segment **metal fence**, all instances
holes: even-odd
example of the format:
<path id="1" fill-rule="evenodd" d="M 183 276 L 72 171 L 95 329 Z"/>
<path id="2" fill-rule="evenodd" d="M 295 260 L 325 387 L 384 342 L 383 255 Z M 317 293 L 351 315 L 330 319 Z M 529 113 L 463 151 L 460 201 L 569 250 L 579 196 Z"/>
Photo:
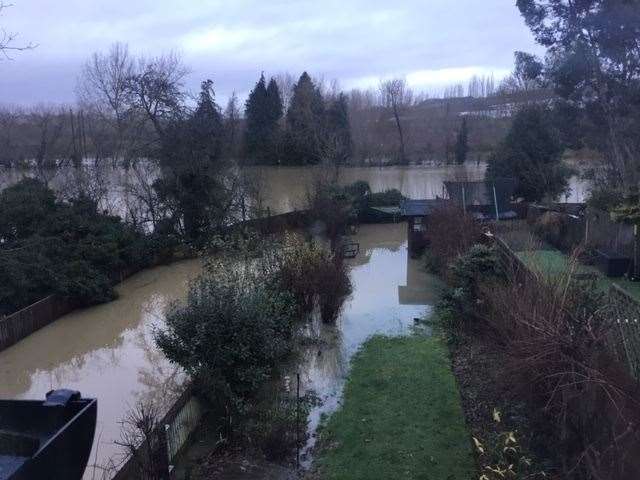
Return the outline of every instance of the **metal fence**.
<path id="1" fill-rule="evenodd" d="M 625 291 L 613 284 L 609 293 L 611 305 L 615 314 L 615 327 L 611 332 L 610 346 L 612 351 L 619 360 L 626 365 L 629 371 L 635 379 L 640 380 L 640 304 Z"/>

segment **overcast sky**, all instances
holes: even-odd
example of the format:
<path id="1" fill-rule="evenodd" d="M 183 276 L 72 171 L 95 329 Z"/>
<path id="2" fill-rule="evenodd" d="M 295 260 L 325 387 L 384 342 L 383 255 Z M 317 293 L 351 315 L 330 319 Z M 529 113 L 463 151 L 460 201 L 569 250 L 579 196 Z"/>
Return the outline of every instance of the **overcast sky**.
<path id="1" fill-rule="evenodd" d="M 152 55 L 173 49 L 181 53 L 191 70 L 188 87 L 195 91 L 202 79 L 211 78 L 222 102 L 235 89 L 242 97 L 254 85 L 262 70 L 271 75 L 286 70 L 298 75 L 304 70 L 328 80 L 337 78 L 343 88 L 376 86 L 381 77 L 405 76 L 415 88 L 438 90 L 449 84 L 465 80 L 475 73 L 502 77 L 512 69 L 514 50 L 540 52 L 511 0 L 227 0 L 12 0 L 13 6 L 4 10 L 0 25 L 6 31 L 20 33 L 17 42 L 32 42 L 39 45 L 35 50 L 14 54 L 12 61 L 0 60 L 0 103 L 27 104 L 42 102 L 71 102 L 75 100 L 74 87 L 81 64 L 93 51 L 106 50 L 114 41 L 128 43 L 131 52 Z"/>

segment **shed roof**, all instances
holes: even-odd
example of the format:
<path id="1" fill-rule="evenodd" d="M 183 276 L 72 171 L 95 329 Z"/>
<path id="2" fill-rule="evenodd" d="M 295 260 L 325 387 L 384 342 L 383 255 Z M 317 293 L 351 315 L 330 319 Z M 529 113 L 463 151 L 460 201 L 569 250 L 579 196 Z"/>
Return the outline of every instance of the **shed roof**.
<path id="1" fill-rule="evenodd" d="M 409 199 L 403 201 L 400 206 L 401 214 L 406 217 L 417 216 L 426 216 L 433 212 L 432 211 L 445 205 L 446 201 L 442 199 L 433 199 L 413 200 Z"/>

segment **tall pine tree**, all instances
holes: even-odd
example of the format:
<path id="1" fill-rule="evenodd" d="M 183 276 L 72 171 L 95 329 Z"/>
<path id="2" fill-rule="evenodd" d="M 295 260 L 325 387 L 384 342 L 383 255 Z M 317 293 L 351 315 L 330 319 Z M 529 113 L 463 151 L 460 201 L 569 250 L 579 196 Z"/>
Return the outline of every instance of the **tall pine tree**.
<path id="1" fill-rule="evenodd" d="M 250 93 L 245 106 L 246 127 L 245 132 L 245 151 L 246 155 L 251 161 L 258 162 L 264 161 L 264 148 L 267 136 L 267 95 L 266 84 L 264 74 L 262 74 L 258 82 L 254 88 Z"/>
<path id="2" fill-rule="evenodd" d="M 321 160 L 324 135 L 324 105 L 321 93 L 308 74 L 304 72 L 294 87 L 293 94 L 287 116 L 286 159 L 289 164 L 316 164 Z"/>
<path id="3" fill-rule="evenodd" d="M 456 162 L 459 164 L 463 164 L 466 160 L 468 152 L 468 137 L 469 133 L 467 121 L 467 117 L 463 117 L 460 129 L 458 132 L 457 137 L 455 148 L 455 152 Z"/>
<path id="4" fill-rule="evenodd" d="M 331 104 L 327 112 L 327 129 L 325 141 L 326 143 L 325 152 L 332 156 L 329 160 L 337 164 L 344 164 L 348 162 L 352 155 L 352 139 L 349 118 L 347 97 L 344 93 L 340 93 L 336 99 Z"/>
<path id="5" fill-rule="evenodd" d="M 280 121 L 283 115 L 283 108 L 280 93 L 275 80 L 271 79 L 267 88 L 265 77 L 264 73 L 250 94 L 246 103 L 245 151 L 248 158 L 256 163 L 277 163 L 278 157 L 278 146 L 280 139 Z"/>

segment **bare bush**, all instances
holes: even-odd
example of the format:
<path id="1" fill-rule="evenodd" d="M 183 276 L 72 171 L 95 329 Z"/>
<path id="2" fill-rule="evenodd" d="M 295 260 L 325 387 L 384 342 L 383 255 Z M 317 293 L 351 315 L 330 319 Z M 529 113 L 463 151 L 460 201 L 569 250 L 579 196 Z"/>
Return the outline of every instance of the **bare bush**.
<path id="1" fill-rule="evenodd" d="M 431 268 L 446 275 L 446 267 L 457 257 L 468 250 L 475 244 L 480 242 L 482 231 L 481 226 L 470 216 L 455 206 L 447 205 L 434 211 L 429 217 L 426 234 L 430 247 L 429 252 L 429 259 L 431 263 Z"/>
<path id="2" fill-rule="evenodd" d="M 167 468 L 166 453 L 160 444 L 161 439 L 159 434 L 162 430 L 160 408 L 154 403 L 138 402 L 125 416 L 121 422 L 121 440 L 114 442 L 125 449 L 125 459 L 132 459 L 135 464 L 136 479 L 144 480 L 159 480 L 166 477 Z"/>
<path id="3" fill-rule="evenodd" d="M 640 444 L 637 385 L 611 354 L 611 331 L 615 320 L 609 301 L 594 288 L 575 278 L 576 265 L 574 259 L 566 270 L 551 280 L 541 275 L 512 271 L 506 282 L 492 282 L 480 285 L 478 294 L 483 306 L 481 315 L 494 334 L 505 355 L 511 374 L 509 378 L 511 385 L 554 419 L 558 437 L 565 450 L 562 454 L 564 473 L 568 478 L 611 479 L 636 479 L 640 473 L 638 461 Z"/>

